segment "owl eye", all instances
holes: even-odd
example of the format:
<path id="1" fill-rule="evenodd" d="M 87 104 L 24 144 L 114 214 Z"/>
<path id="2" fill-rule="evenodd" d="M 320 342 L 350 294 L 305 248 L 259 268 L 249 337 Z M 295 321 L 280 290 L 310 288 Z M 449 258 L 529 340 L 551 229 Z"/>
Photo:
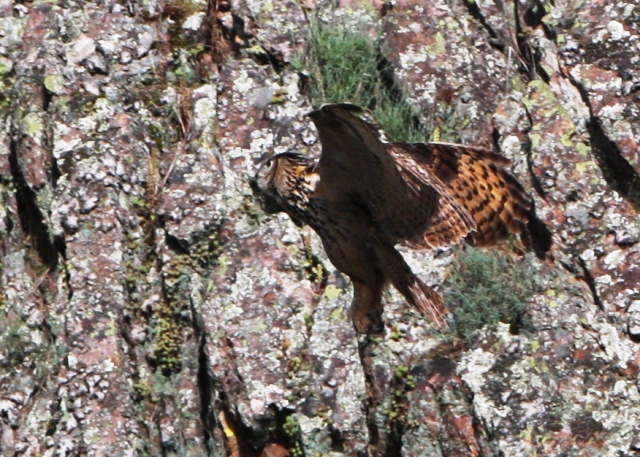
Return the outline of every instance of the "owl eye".
<path id="1" fill-rule="evenodd" d="M 264 162 L 264 163 L 262 166 L 263 170 L 268 173 L 272 171 L 274 169 L 276 162 L 276 160 L 272 158 Z"/>

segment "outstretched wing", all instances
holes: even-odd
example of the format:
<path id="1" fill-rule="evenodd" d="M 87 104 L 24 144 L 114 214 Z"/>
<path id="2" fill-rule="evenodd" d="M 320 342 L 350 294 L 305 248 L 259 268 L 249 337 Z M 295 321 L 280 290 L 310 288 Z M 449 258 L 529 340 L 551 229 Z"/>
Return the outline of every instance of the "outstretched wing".
<path id="1" fill-rule="evenodd" d="M 475 246 L 490 246 L 506 238 L 512 233 L 521 233 L 523 229 L 530 219 L 531 200 L 519 182 L 502 167 L 510 162 L 500 155 L 485 150 L 446 143 L 432 143 L 428 144 L 388 144 L 391 155 L 403 166 L 403 172 L 412 175 L 419 173 L 432 175 L 443 184 L 437 188 L 442 194 L 440 209 L 430 226 L 420 239 L 409 240 L 408 244 L 415 248 L 436 247 L 453 243 L 467 236 L 467 242 Z M 474 227 L 469 226 L 469 216 L 473 222 Z"/>
<path id="2" fill-rule="evenodd" d="M 424 233 L 437 209 L 438 193 L 427 179 L 413 180 L 409 178 L 397 167 L 396 162 L 380 139 L 377 129 L 356 115 L 361 109 L 355 105 L 345 104 L 325 105 L 309 114 L 317 129 L 322 146 L 322 153 L 316 169 L 320 176 L 320 180 L 314 192 L 315 197 L 332 200 L 336 204 L 343 202 L 354 202 L 365 207 L 372 216 L 375 228 L 393 240 L 399 241 L 412 238 L 418 233 Z"/>

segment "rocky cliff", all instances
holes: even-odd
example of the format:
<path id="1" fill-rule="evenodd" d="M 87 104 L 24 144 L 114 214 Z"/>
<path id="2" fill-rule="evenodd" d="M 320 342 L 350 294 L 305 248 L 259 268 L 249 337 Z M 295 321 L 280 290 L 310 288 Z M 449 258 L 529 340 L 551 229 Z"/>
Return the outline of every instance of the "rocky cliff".
<path id="1" fill-rule="evenodd" d="M 640 456 L 640 268 L 640 5 L 630 0 L 581 2 L 577 0 L 397 1 L 121 0 L 0 1 L 0 456 L 145 455 L 286 456 L 344 455 L 427 456 Z M 442 139 L 499 150 L 513 161 L 513 171 L 535 198 L 537 212 L 552 234 L 554 246 L 545 259 L 523 256 L 537 286 L 531 289 L 518 325 L 500 322 L 463 335 L 438 333 L 392 290 L 386 298 L 386 337 L 364 343 L 356 338 L 347 315 L 351 286 L 329 263 L 315 234 L 292 224 L 285 214 L 266 215 L 249 184 L 259 160 L 268 154 L 290 150 L 318 154 L 317 138 L 305 114 L 311 109 L 314 74 L 304 65 L 314 23 L 357 30 L 372 41 L 380 63 L 375 79 L 396 99 L 411 107 L 414 121 Z M 451 282 L 460 248 L 430 252 L 404 251 L 412 267 L 429 285 Z"/>

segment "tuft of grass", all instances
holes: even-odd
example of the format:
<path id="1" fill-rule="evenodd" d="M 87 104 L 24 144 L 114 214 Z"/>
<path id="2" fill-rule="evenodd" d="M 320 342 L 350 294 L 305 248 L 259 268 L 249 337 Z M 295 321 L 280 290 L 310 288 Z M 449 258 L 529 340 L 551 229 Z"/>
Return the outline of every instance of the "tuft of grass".
<path id="1" fill-rule="evenodd" d="M 519 259 L 511 254 L 496 250 L 488 250 L 466 247 L 458 255 L 452 266 L 450 275 L 445 283 L 444 298 L 453 316 L 449 327 L 465 340 L 471 339 L 478 330 L 486 326 L 493 326 L 499 322 L 509 323 L 515 331 L 522 320 L 528 302 L 535 291 L 539 289 L 540 277 L 528 259 Z"/>
<path id="2" fill-rule="evenodd" d="M 387 137 L 390 141 L 411 143 L 424 142 L 429 136 L 420 124 L 413 108 L 407 101 L 403 100 L 393 101 L 389 95 L 384 95 L 374 111 L 374 116 L 382 127 Z"/>
<path id="3" fill-rule="evenodd" d="M 337 19 L 333 24 L 325 24 L 317 19 L 311 22 L 307 48 L 305 53 L 296 57 L 293 62 L 294 69 L 308 76 L 308 93 L 313 107 L 317 108 L 326 103 L 340 103 L 349 102 L 363 107 L 372 111 L 374 117 L 391 141 L 404 142 L 424 142 L 428 135 L 420 124 L 415 111 L 389 76 L 392 72 L 380 49 L 379 40 L 372 38 L 363 26 L 359 27 L 348 26 Z"/>
<path id="4" fill-rule="evenodd" d="M 305 55 L 298 56 L 294 62 L 294 66 L 297 70 L 306 72 L 309 76 L 309 94 L 312 104 L 316 108 L 325 103 L 334 103 L 349 102 L 369 108 L 377 85 L 378 59 L 376 47 L 373 41 L 363 30 L 351 29 L 337 25 L 326 25 L 315 19 L 310 25 L 308 47 Z"/>

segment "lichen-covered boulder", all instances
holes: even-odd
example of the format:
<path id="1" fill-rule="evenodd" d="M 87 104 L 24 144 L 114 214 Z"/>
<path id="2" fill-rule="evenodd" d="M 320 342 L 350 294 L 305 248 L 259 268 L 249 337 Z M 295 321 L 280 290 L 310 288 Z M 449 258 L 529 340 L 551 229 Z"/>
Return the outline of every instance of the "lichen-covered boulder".
<path id="1" fill-rule="evenodd" d="M 638 130 L 638 7 L 631 2 L 485 2 L 355 1 L 151 0 L 142 2 L 0 2 L 0 455 L 234 455 L 404 455 L 408 456 L 635 455 L 640 449 L 640 346 L 640 248 Z M 314 25 L 361 32 L 380 54 L 375 78 L 393 101 L 411 106 L 413 121 L 436 139 L 498 149 L 512 161 L 512 170 L 535 199 L 536 212 L 552 235 L 553 245 L 544 260 L 528 254 L 512 265 L 526 265 L 535 282 L 517 319 L 461 334 L 438 332 L 393 290 L 386 295 L 385 334 L 380 338 L 357 338 L 347 314 L 353 291 L 347 279 L 328 262 L 319 239 L 310 229 L 297 227 L 283 213 L 269 214 L 250 184 L 258 163 L 270 154 L 291 150 L 317 156 L 318 139 L 305 114 L 319 101 L 309 98 L 318 77 L 303 66 Z M 402 248 L 410 267 L 429 284 L 452 287 L 461 248 L 418 253 Z M 500 252 L 519 250 L 509 243 Z"/>

